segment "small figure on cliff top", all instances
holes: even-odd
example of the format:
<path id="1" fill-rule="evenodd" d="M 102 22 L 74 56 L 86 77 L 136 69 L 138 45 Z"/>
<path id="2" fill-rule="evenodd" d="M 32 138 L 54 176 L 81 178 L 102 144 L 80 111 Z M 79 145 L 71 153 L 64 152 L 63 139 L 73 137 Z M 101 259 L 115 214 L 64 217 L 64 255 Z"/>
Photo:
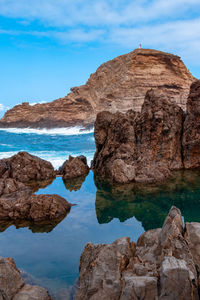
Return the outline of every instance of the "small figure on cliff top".
<path id="1" fill-rule="evenodd" d="M 140 45 L 139 43 L 139 49 L 143 48 L 142 47 L 141 43 Z"/>

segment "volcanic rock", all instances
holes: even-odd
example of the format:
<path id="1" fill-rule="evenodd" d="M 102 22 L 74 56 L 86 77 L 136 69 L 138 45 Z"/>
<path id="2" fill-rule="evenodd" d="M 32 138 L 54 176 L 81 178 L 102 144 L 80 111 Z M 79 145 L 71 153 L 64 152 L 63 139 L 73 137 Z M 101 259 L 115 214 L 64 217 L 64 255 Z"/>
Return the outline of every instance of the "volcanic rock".
<path id="1" fill-rule="evenodd" d="M 195 79 L 178 56 L 163 52 L 150 49 L 137 49 L 127 54 L 118 57 L 101 65 L 94 74 L 92 74 L 85 85 L 78 87 L 71 88 L 71 92 L 65 97 L 49 103 L 30 105 L 26 102 L 16 106 L 6 112 L 0 123 L 0 127 L 58 127 L 80 125 L 86 126 L 94 123 L 97 113 L 104 110 L 112 112 L 120 111 L 125 112 L 130 109 L 140 111 L 142 105 L 147 91 L 152 88 L 157 88 L 165 93 L 171 100 L 175 102 L 184 109 L 189 92 L 190 85 Z"/>
<path id="2" fill-rule="evenodd" d="M 63 177 L 64 180 L 66 180 L 79 177 L 82 176 L 87 175 L 89 171 L 89 168 L 87 164 L 87 159 L 85 156 L 81 155 L 82 156 L 72 157 L 70 154 L 68 161 L 67 159 L 61 167 L 60 166 L 59 172 Z"/>
<path id="3" fill-rule="evenodd" d="M 5 300 L 51 300 L 51 299 L 48 293 L 44 288 L 37 286 L 32 286 L 25 284 L 25 283 L 20 274 L 20 272 L 17 268 L 13 259 L 9 258 L 0 258 L 0 299 Z"/>
<path id="4" fill-rule="evenodd" d="M 126 183 L 134 181 L 139 182 L 150 182 L 164 179 L 170 175 L 170 171 L 183 168 L 181 148 L 181 142 L 183 118 L 183 111 L 179 106 L 171 102 L 164 94 L 157 90 L 155 91 L 151 90 L 147 92 L 141 113 L 136 113 L 133 111 L 129 111 L 125 114 L 119 113 L 112 114 L 108 112 L 102 112 L 98 114 L 95 123 L 95 133 L 96 151 L 92 166 L 95 172 L 102 177 L 111 179 L 113 182 Z"/>
<path id="5" fill-rule="evenodd" d="M 200 80 L 198 80 L 191 85 L 189 97 L 187 103 L 187 112 L 184 124 L 183 137 L 183 150 L 184 162 L 184 166 L 186 169 L 193 168 L 199 168 L 200 166 Z"/>
<path id="6" fill-rule="evenodd" d="M 122 299 L 124 300 L 129 299 L 138 300 L 136 299 L 154 300 L 175 299 L 179 300 L 188 299 L 194 300 L 199 299 L 198 290 L 199 286 L 198 281 L 198 274 L 191 251 L 194 244 L 188 242 L 184 234 L 181 213 L 176 207 L 172 207 L 164 223 L 162 229 L 156 229 L 145 232 L 138 240 L 137 244 L 131 242 L 129 238 L 121 238 L 109 245 L 103 244 L 97 245 L 87 244 L 80 258 L 80 266 L 79 285 L 75 300 L 86 300 L 109 299 L 113 300 Z M 200 243 L 200 236 L 196 234 L 195 236 Z"/>

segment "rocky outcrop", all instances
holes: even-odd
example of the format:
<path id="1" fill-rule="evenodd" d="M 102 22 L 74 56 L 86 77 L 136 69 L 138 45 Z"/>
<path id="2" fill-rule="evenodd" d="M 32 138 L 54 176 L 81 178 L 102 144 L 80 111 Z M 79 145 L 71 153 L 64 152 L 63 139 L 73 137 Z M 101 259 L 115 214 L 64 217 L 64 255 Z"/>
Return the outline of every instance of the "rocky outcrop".
<path id="1" fill-rule="evenodd" d="M 171 102 L 166 95 L 157 90 L 149 90 L 146 95 L 142 108 L 141 113 L 137 113 L 131 110 L 124 114 L 118 112 L 114 114 L 107 112 L 102 112 L 98 114 L 95 123 L 95 133 L 96 151 L 92 166 L 97 175 L 118 183 L 141 182 L 150 182 L 163 180 L 171 175 L 171 171 L 181 169 L 200 168 L 200 81 L 196 81 L 191 87 L 187 105 L 187 110 L 185 114 L 178 105 Z"/>
<path id="2" fill-rule="evenodd" d="M 56 127 L 80 125 L 84 126 L 93 124 L 97 113 L 104 110 L 112 112 L 118 111 L 125 112 L 130 109 L 140 111 L 146 92 L 153 87 L 163 91 L 173 101 L 174 101 L 183 108 L 185 107 L 190 85 L 195 80 L 179 57 L 168 53 L 149 49 L 135 49 L 134 51 L 116 58 L 101 65 L 94 74 L 92 74 L 85 85 L 72 88 L 70 93 L 65 97 L 54 101 L 50 103 L 38 104 L 32 106 L 27 103 L 23 103 L 7 111 L 0 122 L 0 127 Z"/>
<path id="3" fill-rule="evenodd" d="M 36 300 L 51 300 L 51 299 L 48 293 L 44 288 L 37 286 L 33 286 L 26 284 L 25 283 L 20 274 L 20 272 L 17 268 L 13 259 L 9 258 L 0 258 L 0 299 L 5 300 L 31 300 L 29 299 Z"/>
<path id="4" fill-rule="evenodd" d="M 87 164 L 87 159 L 85 156 L 81 155 L 82 156 L 73 157 L 70 155 L 68 160 L 66 160 L 59 170 L 59 174 L 61 174 L 63 178 L 63 180 L 66 180 L 76 178 L 78 177 L 87 175 L 89 172 L 89 168 Z"/>
<path id="5" fill-rule="evenodd" d="M 0 160 L 0 177 L 3 178 L 12 178 L 16 180 L 26 184 L 30 183 L 34 181 L 40 181 L 47 180 L 55 178 L 55 172 L 53 167 L 51 163 L 40 158 L 32 155 L 26 152 L 19 152 L 19 153 L 9 158 Z"/>
<path id="6" fill-rule="evenodd" d="M 8 194 L 10 195 L 0 197 L 0 220 L 8 220 L 17 221 L 24 220 L 31 221 L 35 223 L 49 220 L 48 221 L 50 222 L 55 220 L 62 219 L 69 211 L 72 205 L 63 198 L 57 195 L 29 195 L 27 196 L 19 194 L 20 195 L 16 195 Z"/>
<path id="7" fill-rule="evenodd" d="M 96 173 L 102 177 L 109 178 L 114 182 L 125 183 L 134 181 L 139 182 L 150 182 L 164 179 L 170 175 L 170 171 L 182 168 L 181 138 L 182 134 L 183 112 L 181 108 L 172 102 L 163 94 L 158 91 L 151 90 L 147 92 L 141 113 L 136 113 L 133 111 L 129 111 L 125 114 L 120 113 L 112 114 L 108 112 L 99 113 L 95 122 L 95 133 L 96 151 L 93 162 L 93 168 Z"/>
<path id="8" fill-rule="evenodd" d="M 189 97 L 187 103 L 187 113 L 186 118 L 184 123 L 183 144 L 184 167 L 187 169 L 192 168 L 199 168 L 200 166 L 200 81 L 195 81 L 191 86 Z"/>
<path id="9" fill-rule="evenodd" d="M 200 238 L 198 230 L 194 235 L 195 230 L 193 225 L 192 231 L 187 224 L 186 232 L 188 231 L 191 233 L 184 233 L 181 212 L 176 207 L 172 207 L 163 225 L 162 229 L 156 229 L 145 232 L 138 240 L 136 244 L 126 237 L 119 239 L 109 245 L 105 244 L 95 245 L 90 243 L 86 245 L 80 259 L 80 266 L 79 285 L 75 300 L 84 300 L 109 299 L 113 300 L 122 299 L 139 299 L 152 300 L 175 299 L 180 300 L 189 299 L 193 300 L 200 299 L 198 293 L 200 285 L 198 268 L 196 265 L 196 260 L 198 261 L 197 249 L 193 249 L 193 246 L 200 243 Z"/>

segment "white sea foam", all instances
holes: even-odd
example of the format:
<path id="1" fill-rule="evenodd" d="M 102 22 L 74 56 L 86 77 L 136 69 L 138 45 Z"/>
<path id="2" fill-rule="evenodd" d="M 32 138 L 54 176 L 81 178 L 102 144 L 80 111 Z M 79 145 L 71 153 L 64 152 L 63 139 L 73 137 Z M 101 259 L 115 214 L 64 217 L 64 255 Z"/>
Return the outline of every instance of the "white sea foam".
<path id="1" fill-rule="evenodd" d="M 30 154 L 34 155 L 51 162 L 54 168 L 57 169 L 63 164 L 66 159 L 68 159 L 69 155 L 76 156 L 80 155 L 82 154 L 77 152 L 73 152 L 53 151 L 29 151 Z M 7 158 L 8 158 L 18 153 L 18 151 L 10 151 L 8 152 L 0 152 L 0 159 Z M 89 152 L 83 153 L 87 158 L 88 165 L 90 165 L 91 161 L 93 158 L 94 153 L 91 151 Z"/>
<path id="2" fill-rule="evenodd" d="M 49 129 L 45 128 L 41 129 L 27 128 L 0 128 L 0 131 L 5 131 L 11 133 L 22 134 L 20 133 L 30 134 L 49 135 L 57 135 L 70 136 L 77 135 L 88 134 L 94 132 L 94 129 L 92 128 L 88 130 L 85 129 L 77 126 L 75 127 L 69 127 L 55 128 Z"/>

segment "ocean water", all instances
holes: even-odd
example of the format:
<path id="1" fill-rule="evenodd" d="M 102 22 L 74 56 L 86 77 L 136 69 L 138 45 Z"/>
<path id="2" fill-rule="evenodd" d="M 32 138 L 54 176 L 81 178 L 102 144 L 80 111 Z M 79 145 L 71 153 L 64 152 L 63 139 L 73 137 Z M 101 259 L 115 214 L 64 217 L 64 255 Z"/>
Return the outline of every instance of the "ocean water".
<path id="1" fill-rule="evenodd" d="M 48 194 L 56 193 L 65 198 L 74 205 L 68 215 L 57 225 L 38 227 L 22 224 L 17 228 L 11 224 L 0 225 L 0 255 L 6 257 L 14 257 L 17 267 L 22 270 L 27 282 L 41 285 L 47 288 L 55 300 L 68 299 L 68 295 L 73 292 L 78 276 L 79 259 L 84 247 L 88 242 L 97 243 L 110 243 L 123 236 L 128 236 L 135 242 L 144 231 L 162 226 L 164 220 L 171 206 L 175 205 L 182 210 L 184 222 L 200 221 L 200 171 L 176 172 L 169 181 L 159 185 L 138 185 L 112 186 L 95 178 L 91 170 L 87 177 L 72 181 L 63 182 L 61 177 L 56 178 L 51 184 L 37 191 L 38 194 Z M 0 130 L 0 158 L 8 157 L 22 150 L 26 151 L 50 161 L 57 169 L 70 154 L 75 155 L 84 154 L 90 163 L 95 151 L 93 132 L 80 132 L 79 128 L 64 129 L 44 130 L 18 129 Z"/>

